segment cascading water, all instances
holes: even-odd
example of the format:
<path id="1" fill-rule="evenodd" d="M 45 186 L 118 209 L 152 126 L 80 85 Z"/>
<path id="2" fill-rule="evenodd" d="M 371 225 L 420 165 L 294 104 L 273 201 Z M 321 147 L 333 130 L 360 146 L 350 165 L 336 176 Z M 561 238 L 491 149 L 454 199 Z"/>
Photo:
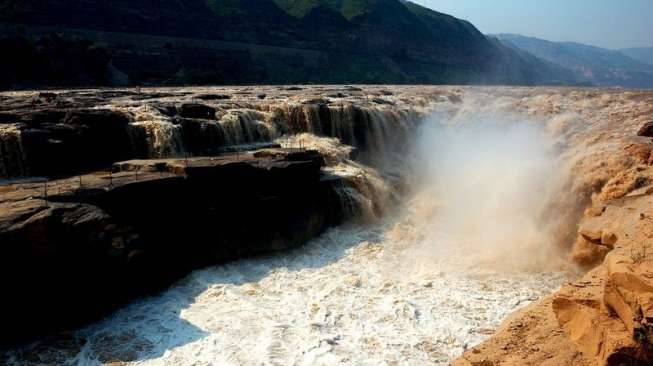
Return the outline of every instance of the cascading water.
<path id="1" fill-rule="evenodd" d="M 181 126 L 175 125 L 171 123 L 162 121 L 145 121 L 132 123 L 129 127 L 131 131 L 130 136 L 137 136 L 131 140 L 145 139 L 147 150 L 147 157 L 151 158 L 175 157 L 183 155 L 183 145 L 181 133 Z"/>
<path id="2" fill-rule="evenodd" d="M 245 108 L 229 108 L 218 113 L 218 119 L 193 119 L 173 117 L 164 114 L 158 109 L 151 106 L 107 105 L 98 108 L 111 109 L 131 116 L 132 122 L 128 130 L 136 157 L 149 158 L 177 157 L 187 154 L 198 155 L 253 147 L 273 141 L 300 142 L 293 137 L 304 132 L 315 136 L 336 137 L 340 143 L 358 148 L 365 162 L 374 165 L 382 161 L 372 161 L 376 157 L 387 156 L 398 152 L 414 131 L 422 114 L 409 110 L 379 106 L 358 106 L 350 103 L 334 104 L 325 104 L 320 102 L 298 103 L 287 103 L 270 107 L 260 106 L 256 109 L 252 106 Z M 301 144 L 291 145 L 283 143 L 289 147 L 299 147 Z"/>
<path id="3" fill-rule="evenodd" d="M 173 124 L 170 118 L 162 114 L 154 108 L 149 106 L 120 106 L 108 105 L 99 107 L 109 109 L 124 113 L 131 116 L 133 121 L 128 127 L 127 132 L 130 137 L 135 156 L 141 158 L 155 158 L 176 157 L 184 155 L 184 151 L 181 126 Z"/>
<path id="4" fill-rule="evenodd" d="M 220 119 L 219 123 L 222 129 L 222 133 L 225 137 L 225 146 L 251 145 L 252 144 L 271 141 L 272 136 L 275 132 L 273 126 L 265 123 L 266 116 L 259 112 L 251 110 L 231 110 Z"/>
<path id="5" fill-rule="evenodd" d="M 502 258 L 483 258 L 476 254 L 497 248 L 519 248 L 528 237 L 513 231 L 510 237 L 490 234 L 491 242 L 485 242 L 482 235 L 494 227 L 510 228 L 512 218 L 527 215 L 525 223 L 537 225 L 542 209 L 534 196 L 533 206 L 515 204 L 533 189 L 538 189 L 538 178 L 550 171 L 549 143 L 540 143 L 540 130 L 522 135 L 510 132 L 489 134 L 480 128 L 474 133 L 454 133 L 456 127 L 473 123 L 454 113 L 443 113 L 424 123 L 440 125 L 444 132 L 429 143 L 433 130 L 415 130 L 420 123 L 415 113 L 382 108 L 362 108 L 340 105 L 310 108 L 298 105 L 280 115 L 294 117 L 289 126 L 304 126 L 289 137 L 271 130 L 280 116 L 270 111 L 244 118 L 242 111 L 223 116 L 219 122 L 230 144 L 249 143 L 257 139 L 255 129 L 267 128 L 270 138 L 287 147 L 303 146 L 321 151 L 328 164 L 324 172 L 343 179 L 340 191 L 343 210 L 364 220 L 334 229 L 299 249 L 264 257 L 243 260 L 197 271 L 162 294 L 134 302 L 103 321 L 74 333 L 58 345 L 44 348 L 38 345 L 11 353 L 5 362 L 9 364 L 30 364 L 37 353 L 38 362 L 91 365 L 118 362 L 138 364 L 300 365 L 369 364 L 443 365 L 489 336 L 509 313 L 556 289 L 566 279 L 567 273 L 559 267 L 516 267 L 509 272 L 495 266 Z M 356 143 L 362 143 L 358 123 L 366 123 L 366 153 L 373 155 L 368 166 L 352 158 Z M 423 136 L 417 151 L 413 151 L 414 135 Z M 463 190 L 471 190 L 476 203 L 467 201 Z M 538 144 L 525 144 L 518 139 L 525 136 Z M 403 184 L 410 178 L 410 189 L 397 191 Z M 464 236 L 471 226 L 480 235 Z M 487 154 L 497 146 L 505 153 Z M 497 158 L 509 160 L 497 169 Z M 412 164 L 440 161 L 442 165 Z M 453 152 L 432 150 L 435 145 Z M 308 132 L 321 130 L 327 137 Z"/>
<path id="6" fill-rule="evenodd" d="M 339 138 L 342 143 L 356 146 L 356 139 L 354 135 L 354 107 L 349 104 L 343 105 L 328 108 L 330 112 L 331 128 L 330 135 Z"/>

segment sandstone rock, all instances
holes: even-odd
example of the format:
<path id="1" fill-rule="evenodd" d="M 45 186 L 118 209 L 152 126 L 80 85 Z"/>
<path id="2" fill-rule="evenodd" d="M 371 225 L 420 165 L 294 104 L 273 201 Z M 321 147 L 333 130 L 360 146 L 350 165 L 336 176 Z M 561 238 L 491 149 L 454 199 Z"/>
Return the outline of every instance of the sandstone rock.
<path id="1" fill-rule="evenodd" d="M 604 205 L 593 205 L 585 210 L 585 215 L 590 217 L 593 216 L 597 217 L 602 215 L 607 207 Z"/>
<path id="2" fill-rule="evenodd" d="M 612 249 L 617 242 L 618 241 L 618 237 L 617 236 L 614 232 L 610 231 L 603 231 L 601 237 L 601 244 L 608 247 Z"/>
<path id="3" fill-rule="evenodd" d="M 560 326 L 552 309 L 552 298 L 549 296 L 520 310 L 508 316 L 494 336 L 489 340 L 469 350 L 460 358 L 452 363 L 452 366 L 500 365 L 511 366 L 533 365 L 552 366 L 589 366 L 594 364 L 581 354 Z"/>
<path id="4" fill-rule="evenodd" d="M 605 292 L 605 302 L 608 307 L 615 312 L 626 326 L 634 339 L 643 344 L 653 345 L 653 262 L 644 258 L 634 258 L 615 253 L 607 259 L 608 277 Z"/>
<path id="5" fill-rule="evenodd" d="M 595 243 L 599 243 L 600 245 L 602 234 L 604 224 L 599 220 L 593 219 L 589 219 L 582 222 L 578 232 L 584 238 L 588 241 Z"/>
<path id="6" fill-rule="evenodd" d="M 583 238 L 584 237 L 579 237 L 574 244 L 571 255 L 573 262 L 583 267 L 593 267 L 601 263 L 607 254 L 610 252 L 610 248 L 602 245 L 598 245 Z"/>
<path id="7" fill-rule="evenodd" d="M 571 340 L 584 355 L 594 360 L 593 364 L 604 366 L 615 366 L 635 364 L 649 364 L 653 359 L 653 354 L 648 346 L 645 346 L 633 337 L 633 333 L 629 331 L 627 326 L 620 319 L 613 316 L 604 308 L 604 287 L 595 282 L 581 285 L 571 285 L 564 287 L 553 299 L 553 310 L 559 322 Z"/>

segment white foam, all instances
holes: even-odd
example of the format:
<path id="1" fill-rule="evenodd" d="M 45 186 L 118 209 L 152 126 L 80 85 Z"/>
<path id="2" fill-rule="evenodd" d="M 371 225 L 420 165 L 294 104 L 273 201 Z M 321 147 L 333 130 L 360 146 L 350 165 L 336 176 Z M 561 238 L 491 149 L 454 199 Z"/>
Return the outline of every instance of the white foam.
<path id="1" fill-rule="evenodd" d="M 159 296 L 138 301 L 117 312 L 107 320 L 78 332 L 76 336 L 88 342 L 68 363 L 89 365 L 121 361 L 141 365 L 320 365 L 344 364 L 377 365 L 401 363 L 408 365 L 444 364 L 489 336 L 507 314 L 556 289 L 564 279 L 563 273 L 528 273 L 505 275 L 489 271 L 482 273 L 461 273 L 461 257 L 454 253 L 429 261 L 407 262 L 411 248 L 423 238 L 422 229 L 407 222 L 389 221 L 377 227 L 351 226 L 334 229 L 300 249 L 268 257 L 243 260 L 198 271 Z M 444 234 L 438 239 L 453 249 L 458 245 Z"/>

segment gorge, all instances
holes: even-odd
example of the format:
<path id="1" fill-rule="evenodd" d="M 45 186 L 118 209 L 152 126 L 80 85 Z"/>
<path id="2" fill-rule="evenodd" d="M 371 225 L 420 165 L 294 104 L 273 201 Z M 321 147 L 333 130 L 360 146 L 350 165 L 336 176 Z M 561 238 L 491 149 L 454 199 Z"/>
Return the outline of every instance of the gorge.
<path id="1" fill-rule="evenodd" d="M 3 277 L 15 279 L 2 306 L 4 332 L 0 361 L 7 364 L 414 364 L 494 365 L 505 364 L 584 365 L 651 361 L 650 260 L 645 241 L 650 237 L 652 144 L 646 126 L 653 114 L 653 93 L 615 89 L 424 86 L 317 86 L 285 86 L 60 90 L 45 93 L 22 91 L 0 93 L 0 238 L 3 244 Z"/>

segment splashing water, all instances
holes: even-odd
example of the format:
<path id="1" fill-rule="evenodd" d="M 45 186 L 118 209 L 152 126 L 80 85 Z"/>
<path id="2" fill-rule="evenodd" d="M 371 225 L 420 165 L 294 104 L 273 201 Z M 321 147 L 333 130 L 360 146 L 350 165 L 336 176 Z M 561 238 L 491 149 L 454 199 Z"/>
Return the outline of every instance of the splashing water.
<path id="1" fill-rule="evenodd" d="M 558 202 L 574 202 L 563 188 L 569 174 L 554 151 L 555 141 L 544 128 L 532 121 L 503 118 L 499 120 L 466 120 L 452 126 L 435 122 L 422 129 L 416 148 L 415 169 L 418 173 L 418 191 L 416 199 L 431 203 L 429 215 L 433 217 L 434 230 L 437 236 L 443 231 L 458 235 L 458 241 L 466 244 L 474 258 L 497 262 L 498 266 L 504 270 L 510 267 L 517 269 L 550 265 L 559 248 L 554 245 L 554 234 L 561 224 L 558 219 L 566 207 Z M 424 249 L 428 253 L 441 252 L 443 248 L 431 246 Z"/>
<path id="2" fill-rule="evenodd" d="M 315 148 L 324 154 L 328 163 L 325 172 L 342 177 L 352 185 L 343 187 L 343 196 L 351 198 L 353 207 L 361 207 L 370 217 L 377 217 L 375 205 L 387 206 L 398 201 L 386 169 L 404 175 L 418 173 L 410 193 L 398 207 L 384 210 L 394 214 L 375 224 L 353 224 L 333 229 L 299 249 L 268 256 L 243 260 L 197 271 L 158 296 L 142 299 L 123 308 L 105 320 L 74 333 L 71 340 L 36 345 L 9 353 L 6 364 L 74 364 L 91 365 L 117 363 L 144 365 L 320 365 L 348 364 L 365 365 L 445 365 L 464 351 L 489 337 L 508 314 L 557 289 L 571 275 L 562 265 L 544 266 L 538 248 L 553 247 L 547 239 L 557 227 L 549 208 L 559 193 L 560 171 L 554 146 L 558 142 L 539 128 L 520 121 L 478 124 L 473 119 L 487 104 L 481 99 L 476 107 L 463 104 L 458 111 L 443 111 L 445 123 L 431 131 L 420 131 L 424 139 L 410 157 L 426 164 L 415 166 L 393 158 L 391 166 L 371 168 L 350 159 L 355 149 L 342 143 L 357 143 L 353 128 L 354 112 L 348 107 L 328 107 L 332 130 L 326 131 L 318 121 L 319 110 L 306 107 L 295 123 L 299 127 L 305 117 L 308 131 L 333 136 L 327 137 L 303 134 L 280 138 L 276 132 L 269 135 L 282 145 Z M 376 111 L 370 134 L 373 149 L 388 150 L 397 129 L 391 125 L 406 122 L 410 117 L 399 113 L 395 116 Z M 221 119 L 239 129 L 233 135 L 246 142 L 256 130 L 242 130 L 242 114 Z M 554 137 L 574 133 L 568 122 L 548 125 Z M 273 124 L 259 115 L 246 120 L 244 128 Z M 511 110 L 516 102 L 503 99 L 491 108 Z M 515 254 L 516 262 L 506 271 L 506 257 Z"/>
<path id="3" fill-rule="evenodd" d="M 568 277 L 565 271 L 525 270 L 506 272 L 485 264 L 481 258 L 473 258 L 474 241 L 460 236 L 456 226 L 438 225 L 437 190 L 419 190 L 416 196 L 395 210 L 395 215 L 374 224 L 353 224 L 333 229 L 299 249 L 269 256 L 249 259 L 197 271 L 161 295 L 140 300 L 118 311 L 105 320 L 73 334 L 74 341 L 55 346 L 37 346 L 12 353 L 7 360 L 7 364 L 49 363 L 95 365 L 115 362 L 140 365 L 320 365 L 348 364 L 367 365 L 445 365 L 464 351 L 488 337 L 509 313 L 555 290 Z M 348 159 L 352 148 L 340 144 L 336 138 L 322 138 L 311 135 L 299 135 L 305 146 L 323 151 L 330 163 L 326 170 L 353 182 L 351 196 L 363 210 L 375 211 L 372 205 L 384 200 L 390 202 L 391 189 L 382 173 Z"/>
<path id="4" fill-rule="evenodd" d="M 480 342 L 493 332 L 507 314 L 557 288 L 564 279 L 563 273 L 527 273 L 508 275 L 494 272 L 461 274 L 458 256 L 443 257 L 427 266 L 410 266 L 401 255 L 425 237 L 420 228 L 405 221 L 389 220 L 377 227 L 351 226 L 334 229 L 303 248 L 275 256 L 244 260 L 196 272 L 160 296 L 139 301 L 119 311 L 108 319 L 77 333 L 81 347 L 64 358 L 45 360 L 50 362 L 88 365 L 117 362 L 151 365 L 217 364 L 222 365 L 317 365 L 350 364 L 372 365 L 401 363 L 410 365 L 445 364 L 471 346 Z M 458 244 L 444 235 L 437 239 L 454 248 Z M 16 364 L 25 364 L 25 353 L 15 358 Z M 48 352 L 39 352 L 39 358 L 48 357 Z M 62 358 L 62 352 L 49 354 Z"/>

